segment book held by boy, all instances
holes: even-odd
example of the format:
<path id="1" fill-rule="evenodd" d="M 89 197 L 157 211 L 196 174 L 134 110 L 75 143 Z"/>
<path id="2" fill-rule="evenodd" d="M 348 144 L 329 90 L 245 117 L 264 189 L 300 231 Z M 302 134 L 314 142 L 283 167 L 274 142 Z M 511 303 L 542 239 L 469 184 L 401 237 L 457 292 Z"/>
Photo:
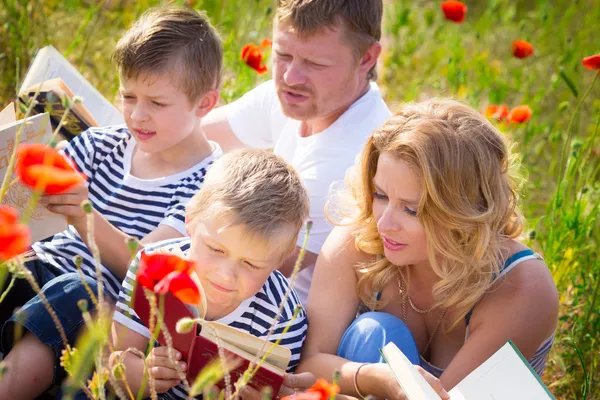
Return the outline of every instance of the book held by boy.
<path id="1" fill-rule="evenodd" d="M 273 344 L 248 333 L 218 322 L 201 320 L 189 333 L 181 334 L 176 331 L 176 324 L 183 317 L 196 318 L 200 315 L 198 311 L 186 305 L 169 292 L 164 299 L 164 322 L 173 340 L 173 347 L 182 354 L 182 360 L 187 363 L 187 378 L 191 385 L 203 368 L 219 357 L 217 343 L 221 344 L 227 357 L 231 357 L 239 362 L 238 366 L 230 372 L 230 383 L 234 383 L 241 377 L 248 367 L 249 363 L 255 360 L 258 353 L 262 351 L 266 352 L 270 350 Z M 249 383 L 250 386 L 258 390 L 266 386 L 270 386 L 275 394 L 279 392 L 285 372 L 291 358 L 291 352 L 288 348 L 276 345 Z M 145 325 L 149 326 L 150 307 L 141 285 L 136 285 L 132 307 Z M 158 338 L 160 346 L 166 346 L 166 341 L 161 332 Z M 224 388 L 224 380 L 216 386 Z"/>
<path id="2" fill-rule="evenodd" d="M 48 143 L 53 133 L 50 122 L 49 115 L 45 113 L 31 116 L 24 120 L 16 120 L 14 104 L 10 103 L 0 114 L 0 183 L 4 180 L 10 159 L 15 147 L 15 137 L 18 130 L 22 129 L 19 143 Z M 63 215 L 56 214 L 49 211 L 42 205 L 37 205 L 32 214 L 31 219 L 28 223 L 30 229 L 32 242 L 39 241 L 64 230 L 68 227 L 66 219 Z M 22 216 L 32 196 L 32 190 L 16 182 L 10 188 L 2 200 L 2 204 L 8 204 L 16 208 Z M 9 178 L 9 182 L 15 179 L 14 175 Z"/>
<path id="3" fill-rule="evenodd" d="M 61 127 L 60 134 L 68 140 L 92 126 L 103 126 L 124 124 L 124 119 L 119 110 L 112 104 L 94 87 L 83 76 L 65 57 L 52 46 L 47 46 L 38 50 L 21 85 L 19 98 L 24 104 L 28 104 L 30 98 L 35 97 L 38 102 L 33 111 L 37 113 L 49 112 L 53 130 L 57 127 L 64 112 L 64 105 L 62 99 L 66 97 L 72 102 L 74 96 L 82 97 L 82 103 L 74 105 L 67 117 L 67 123 Z"/>
<path id="4" fill-rule="evenodd" d="M 509 341 L 488 359 L 473 371 L 452 389 L 449 393 L 451 400 L 556 400 L 551 393 L 513 343 Z M 398 348 L 394 343 L 389 343 L 380 351 L 409 400 L 440 400 L 439 396 Z"/>

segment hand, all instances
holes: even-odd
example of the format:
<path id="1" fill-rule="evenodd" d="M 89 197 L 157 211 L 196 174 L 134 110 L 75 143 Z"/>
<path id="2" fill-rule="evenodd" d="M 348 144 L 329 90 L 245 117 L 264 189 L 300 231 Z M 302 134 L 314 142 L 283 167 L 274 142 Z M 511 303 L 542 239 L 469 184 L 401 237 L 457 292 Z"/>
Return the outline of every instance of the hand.
<path id="1" fill-rule="evenodd" d="M 292 395 L 296 393 L 307 389 L 313 385 L 316 381 L 316 378 L 311 373 L 305 372 L 304 373 L 294 374 L 285 373 L 282 385 L 277 396 L 279 398 Z M 262 397 L 259 391 L 247 385 L 240 393 L 241 400 L 261 400 Z"/>
<path id="2" fill-rule="evenodd" d="M 82 202 L 88 199 L 88 190 L 87 185 L 84 183 L 71 189 L 67 192 L 55 195 L 45 195 L 41 197 L 40 204 L 44 204 L 49 211 L 66 216 L 69 223 L 77 228 L 79 224 L 86 224 L 86 214 L 81 207 Z"/>
<path id="3" fill-rule="evenodd" d="M 149 372 L 153 377 L 155 381 L 155 386 L 157 393 L 163 393 L 176 386 L 181 382 L 177 366 L 169 360 L 168 347 L 163 346 L 153 348 L 146 360 Z M 186 363 L 180 360 L 182 354 L 175 350 L 173 350 L 175 361 L 179 363 L 179 370 L 185 372 L 187 367 Z"/>
<path id="4" fill-rule="evenodd" d="M 381 370 L 381 374 L 383 382 L 382 386 L 385 392 L 384 397 L 388 399 L 401 400 L 405 400 L 407 399 L 406 395 L 400 386 L 389 368 L 386 364 L 378 364 L 382 366 Z M 447 400 L 451 398 L 442 385 L 439 379 L 429 373 L 419 366 L 414 366 L 421 375 L 440 397 L 440 399 Z"/>

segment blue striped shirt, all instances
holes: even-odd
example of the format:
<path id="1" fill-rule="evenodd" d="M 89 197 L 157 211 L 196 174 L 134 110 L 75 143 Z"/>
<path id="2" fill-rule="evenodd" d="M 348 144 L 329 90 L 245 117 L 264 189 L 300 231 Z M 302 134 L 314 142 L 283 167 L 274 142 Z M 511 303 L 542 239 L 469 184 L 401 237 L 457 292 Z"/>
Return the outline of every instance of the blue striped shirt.
<path id="1" fill-rule="evenodd" d="M 131 162 L 136 143 L 124 124 L 123 126 L 92 128 L 73 139 L 63 151 L 74 161 L 80 171 L 86 174 L 90 202 L 115 227 L 130 236 L 141 239 L 160 225 L 169 225 L 185 236 L 185 205 L 202 185 L 207 168 L 222 153 L 217 143 L 212 143 L 213 151 L 211 155 L 187 170 L 165 177 L 154 179 L 140 179 L 130 174 Z M 75 255 L 81 255 L 83 259 L 82 270 L 85 275 L 96 278 L 96 269 L 93 257 L 73 226 L 69 226 L 67 230 L 57 234 L 47 241 L 38 242 L 32 245 L 39 260 L 46 263 L 60 274 L 77 271 L 73 259 Z M 107 292 L 116 299 L 122 280 L 102 265 L 102 275 Z"/>
<path id="2" fill-rule="evenodd" d="M 272 325 L 276 326 L 268 340 L 275 341 L 281 337 L 286 326 L 292 324 L 282 338 L 280 345 L 289 348 L 292 355 L 287 371 L 293 371 L 298 364 L 301 351 L 308 325 L 304 308 L 292 322 L 294 308 L 301 303 L 293 289 L 285 304 L 278 320 L 275 319 L 286 291 L 289 285 L 287 279 L 276 269 L 267 279 L 261 289 L 253 296 L 245 300 L 231 313 L 216 321 L 234 327 L 260 338 L 265 338 Z M 137 333 L 148 338 L 152 337 L 148 329 L 130 306 L 131 296 L 135 287 L 136 279 L 135 271 L 132 267 L 128 272 L 121 289 L 113 318 L 117 322 Z M 151 251 L 161 248 L 173 249 L 178 246 L 187 256 L 192 241 L 188 238 L 178 238 L 156 243 L 145 248 L 144 251 Z M 180 384 L 160 397 L 164 399 L 188 399 L 187 395 L 182 384 Z"/>

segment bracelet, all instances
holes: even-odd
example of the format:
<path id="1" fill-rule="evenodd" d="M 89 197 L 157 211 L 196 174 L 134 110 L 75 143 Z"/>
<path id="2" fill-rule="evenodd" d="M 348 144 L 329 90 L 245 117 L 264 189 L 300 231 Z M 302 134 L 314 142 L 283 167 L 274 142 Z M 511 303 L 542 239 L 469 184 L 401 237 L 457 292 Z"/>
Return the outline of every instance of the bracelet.
<path id="1" fill-rule="evenodd" d="M 353 381 L 355 390 L 359 396 L 360 399 L 364 399 L 366 396 L 362 394 L 358 387 L 357 382 L 357 377 L 360 370 L 363 366 L 367 365 L 365 362 L 358 367 L 354 374 L 354 379 Z"/>

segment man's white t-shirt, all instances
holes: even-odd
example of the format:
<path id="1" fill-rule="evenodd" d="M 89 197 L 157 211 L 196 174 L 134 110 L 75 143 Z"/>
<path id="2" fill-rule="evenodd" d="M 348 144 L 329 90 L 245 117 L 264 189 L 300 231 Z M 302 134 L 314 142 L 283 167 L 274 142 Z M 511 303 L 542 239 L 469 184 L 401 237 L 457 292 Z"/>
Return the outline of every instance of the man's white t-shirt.
<path id="1" fill-rule="evenodd" d="M 326 219 L 324 209 L 332 184 L 343 180 L 347 169 L 352 166 L 370 134 L 390 117 L 391 113 L 381 96 L 378 86 L 372 82 L 368 91 L 354 103 L 331 125 L 327 129 L 308 137 L 300 137 L 301 121 L 292 119 L 284 115 L 277 96 L 273 80 L 260 85 L 237 100 L 227 105 L 228 121 L 237 138 L 249 147 L 271 148 L 297 169 L 310 193 L 310 215 L 313 225 L 308 242 L 307 250 L 318 255 L 325 240 L 333 227 Z M 294 286 L 303 303 L 306 303 L 314 266 L 309 266 L 298 275 Z M 299 233 L 298 246 L 302 245 L 305 234 L 304 229 Z"/>

